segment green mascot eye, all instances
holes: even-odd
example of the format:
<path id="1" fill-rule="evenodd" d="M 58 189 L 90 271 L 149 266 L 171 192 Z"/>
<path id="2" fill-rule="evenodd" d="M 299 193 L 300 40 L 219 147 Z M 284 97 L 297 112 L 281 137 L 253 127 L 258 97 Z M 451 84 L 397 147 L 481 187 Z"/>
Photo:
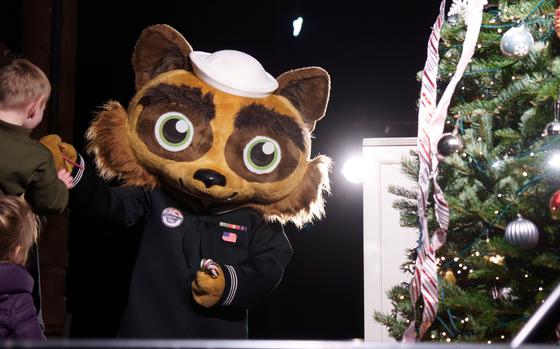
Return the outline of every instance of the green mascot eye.
<path id="1" fill-rule="evenodd" d="M 271 173 L 278 165 L 281 158 L 281 151 L 280 147 L 276 141 L 268 137 L 262 136 L 257 136 L 247 143 L 243 152 L 243 157 L 245 165 L 249 171 L 258 174 Z"/>
<path id="2" fill-rule="evenodd" d="M 173 152 L 177 152 L 186 149 L 191 144 L 194 133 L 194 128 L 190 120 L 184 114 L 177 112 L 168 112 L 161 115 L 156 122 L 154 131 L 157 142 L 165 149 Z"/>

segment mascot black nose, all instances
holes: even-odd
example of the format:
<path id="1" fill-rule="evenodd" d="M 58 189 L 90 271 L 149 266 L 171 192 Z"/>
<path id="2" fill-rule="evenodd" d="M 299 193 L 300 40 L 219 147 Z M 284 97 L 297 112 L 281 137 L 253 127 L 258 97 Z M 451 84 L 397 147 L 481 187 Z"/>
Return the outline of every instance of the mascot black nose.
<path id="1" fill-rule="evenodd" d="M 197 170 L 194 175 L 194 179 L 202 181 L 207 189 L 214 185 L 225 186 L 226 182 L 226 178 L 218 172 L 211 170 L 204 169 L 200 170 Z"/>

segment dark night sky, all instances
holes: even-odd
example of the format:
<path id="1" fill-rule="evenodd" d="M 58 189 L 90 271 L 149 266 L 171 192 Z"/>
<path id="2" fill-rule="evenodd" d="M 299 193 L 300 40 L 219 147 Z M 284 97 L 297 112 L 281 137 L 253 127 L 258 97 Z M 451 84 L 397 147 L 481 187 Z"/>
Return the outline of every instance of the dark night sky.
<path id="1" fill-rule="evenodd" d="M 288 227 L 287 231 L 295 252 L 282 284 L 269 299 L 255 309 L 250 318 L 253 337 L 288 339 L 342 339 L 363 337 L 362 186 L 347 183 L 339 172 L 343 163 L 350 154 L 361 151 L 362 138 L 414 136 L 416 131 L 416 99 L 419 89 L 416 74 L 423 66 L 429 32 L 438 10 L 438 1 L 373 1 L 369 0 L 323 1 L 220 1 L 216 0 L 192 1 L 91 1 L 81 0 L 79 4 L 76 97 L 76 144 L 80 147 L 80 140 L 95 108 L 109 99 L 114 99 L 126 105 L 133 94 L 133 76 L 130 59 L 134 45 L 142 29 L 152 24 L 163 23 L 171 25 L 184 35 L 195 50 L 212 52 L 223 49 L 235 49 L 246 52 L 257 58 L 274 77 L 288 70 L 308 66 L 321 66 L 330 73 L 332 81 L 331 99 L 325 118 L 317 124 L 312 154 L 327 154 L 335 160 L 332 177 L 332 195 L 327 202 L 327 218 L 301 231 Z M 291 36 L 291 21 L 297 13 L 305 18 L 300 38 Z"/>

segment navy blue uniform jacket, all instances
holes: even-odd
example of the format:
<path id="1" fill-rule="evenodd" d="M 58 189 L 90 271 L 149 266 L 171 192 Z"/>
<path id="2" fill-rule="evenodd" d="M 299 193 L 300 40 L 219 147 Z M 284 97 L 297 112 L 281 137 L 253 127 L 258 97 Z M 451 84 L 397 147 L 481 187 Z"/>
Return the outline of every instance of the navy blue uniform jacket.
<path id="1" fill-rule="evenodd" d="M 118 333 L 119 338 L 247 338 L 247 309 L 271 292 L 279 283 L 293 251 L 280 225 L 267 223 L 256 211 L 246 208 L 217 211 L 203 211 L 174 200 L 167 192 L 160 188 L 149 190 L 132 187 L 109 187 L 98 177 L 88 162 L 84 170 L 76 174 L 79 183 L 70 191 L 73 207 L 88 211 L 92 218 L 104 220 L 108 223 L 130 226 L 139 222 L 143 224 L 141 240 L 130 282 L 127 303 Z M 222 266 L 226 283 L 222 297 L 216 306 L 207 309 L 196 304 L 191 295 L 191 285 L 202 258 L 211 258 Z"/>

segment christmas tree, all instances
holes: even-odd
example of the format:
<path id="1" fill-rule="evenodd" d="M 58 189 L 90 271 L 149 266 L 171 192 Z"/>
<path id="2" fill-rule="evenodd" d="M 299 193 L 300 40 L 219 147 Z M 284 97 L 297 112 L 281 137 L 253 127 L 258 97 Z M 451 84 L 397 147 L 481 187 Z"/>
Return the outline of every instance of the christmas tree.
<path id="1" fill-rule="evenodd" d="M 560 34 L 555 31 L 556 2 L 551 0 L 497 1 L 489 0 L 484 9 L 475 53 L 451 100 L 444 134 L 437 145 L 440 159 L 438 180 L 450 208 L 449 227 L 446 242 L 436 253 L 439 302 L 436 316 L 421 340 L 445 342 L 510 342 L 560 280 L 560 128 L 558 104 L 560 92 Z M 438 96 L 456 70 L 466 32 L 465 17 L 466 0 L 454 0 L 443 26 L 439 43 Z M 410 283 L 393 286 L 387 293 L 394 306 L 390 314 L 375 313 L 374 318 L 385 325 L 392 337 L 400 340 L 412 321 L 421 322 L 423 299 L 412 305 L 409 293 Z M 417 189 L 394 187 L 390 191 L 402 198 L 393 204 L 400 211 L 402 226 L 418 227 Z M 419 169 L 418 153 L 403 161 L 404 172 L 416 181 Z M 413 275 L 419 248 L 407 251 L 408 258 L 402 265 L 403 272 Z M 434 201 L 428 201 L 428 229 L 431 235 L 438 227 L 434 211 Z"/>

